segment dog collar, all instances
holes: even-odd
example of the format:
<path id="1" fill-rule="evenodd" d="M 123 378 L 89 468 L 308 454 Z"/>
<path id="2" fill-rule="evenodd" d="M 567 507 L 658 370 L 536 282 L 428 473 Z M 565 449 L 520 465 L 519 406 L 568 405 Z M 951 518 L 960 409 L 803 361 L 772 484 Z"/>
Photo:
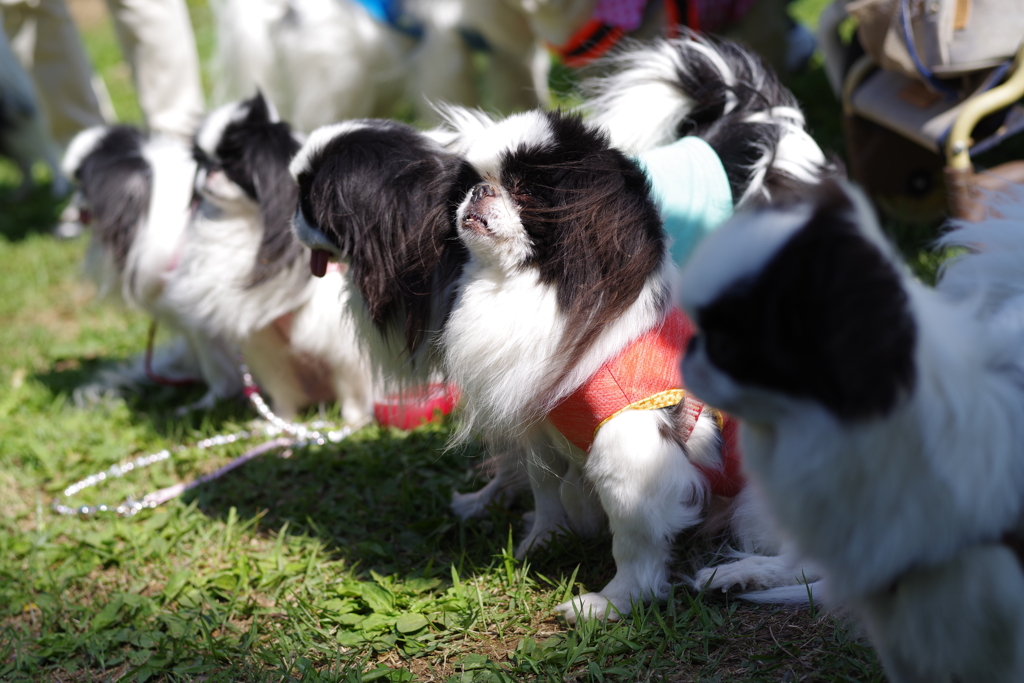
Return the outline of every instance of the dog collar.
<path id="1" fill-rule="evenodd" d="M 702 412 L 710 409 L 685 391 L 679 369 L 685 348 L 695 331 L 693 324 L 682 311 L 673 308 L 661 323 L 632 342 L 615 357 L 607 362 L 582 385 L 551 410 L 547 417 L 560 433 L 581 450 L 589 452 L 599 430 L 612 419 L 627 410 L 654 410 L 682 404 L 683 418 L 679 435 L 683 442 L 687 441 Z M 735 496 L 743 486 L 735 421 L 715 411 L 723 443 L 721 467 L 693 464 L 703 473 L 715 495 Z"/>

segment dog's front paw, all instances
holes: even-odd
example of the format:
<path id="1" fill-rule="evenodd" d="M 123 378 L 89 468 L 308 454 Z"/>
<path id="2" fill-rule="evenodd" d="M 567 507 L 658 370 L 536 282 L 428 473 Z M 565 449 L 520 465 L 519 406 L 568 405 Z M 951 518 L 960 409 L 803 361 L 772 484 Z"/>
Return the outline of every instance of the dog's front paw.
<path id="1" fill-rule="evenodd" d="M 451 499 L 450 508 L 454 514 L 462 520 L 467 520 L 482 516 L 491 500 L 485 496 L 481 495 L 481 491 L 477 491 L 470 493 L 465 493 L 453 492 Z"/>
<path id="2" fill-rule="evenodd" d="M 72 399 L 76 407 L 81 408 L 92 408 L 105 403 L 111 403 L 124 397 L 118 387 L 111 386 L 102 382 L 93 382 L 74 388 L 72 395 Z"/>
<path id="3" fill-rule="evenodd" d="M 217 396 L 211 389 L 201 398 L 195 402 L 180 407 L 175 410 L 175 415 L 180 417 L 188 415 L 192 411 L 206 412 L 213 409 L 217 401 Z"/>
<path id="4" fill-rule="evenodd" d="M 617 620 L 630 613 L 631 607 L 628 599 L 624 600 L 618 600 L 610 599 L 599 593 L 588 593 L 576 597 L 555 607 L 555 611 L 563 616 L 570 625 L 576 624 L 578 620 L 598 619 Z"/>
<path id="5" fill-rule="evenodd" d="M 515 552 L 515 558 L 522 560 L 531 552 L 539 550 L 547 546 L 550 541 L 556 534 L 565 533 L 567 526 L 567 521 L 564 516 L 552 518 L 538 514 L 534 511 L 524 515 L 524 522 L 530 527 L 527 535 L 517 546 Z"/>
<path id="6" fill-rule="evenodd" d="M 793 567 L 789 559 L 782 556 L 765 556 L 751 555 L 730 563 L 702 569 L 696 573 L 691 585 L 697 590 L 718 590 L 722 592 L 741 591 L 758 591 L 783 586 L 800 584 L 805 580 L 812 581 L 818 578 L 816 574 L 804 578 L 805 569 L 801 567 Z"/>
<path id="7" fill-rule="evenodd" d="M 707 567 L 702 569 L 697 572 L 692 581 L 692 587 L 698 591 L 705 589 L 709 591 L 720 590 L 723 592 L 727 592 L 731 589 L 735 588 L 736 584 L 732 583 L 729 576 L 730 572 L 726 570 L 727 565 L 713 567 Z"/>

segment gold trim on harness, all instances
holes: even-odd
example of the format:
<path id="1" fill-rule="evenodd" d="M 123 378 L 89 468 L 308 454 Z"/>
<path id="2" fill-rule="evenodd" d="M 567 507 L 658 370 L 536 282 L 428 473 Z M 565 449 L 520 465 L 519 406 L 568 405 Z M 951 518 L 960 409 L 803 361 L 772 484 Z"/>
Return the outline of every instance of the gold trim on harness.
<path id="1" fill-rule="evenodd" d="M 686 395 L 686 391 L 682 389 L 674 389 L 661 392 L 630 404 L 622 408 L 606 418 L 598 424 L 594 431 L 595 438 L 598 431 L 608 422 L 622 413 L 627 410 L 654 410 L 673 406 L 678 404 L 685 400 Z"/>

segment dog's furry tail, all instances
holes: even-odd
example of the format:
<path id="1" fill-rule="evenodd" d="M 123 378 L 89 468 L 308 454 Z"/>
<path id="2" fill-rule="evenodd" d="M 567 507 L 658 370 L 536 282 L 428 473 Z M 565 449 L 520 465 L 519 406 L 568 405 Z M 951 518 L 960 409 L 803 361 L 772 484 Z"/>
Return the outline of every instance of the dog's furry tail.
<path id="1" fill-rule="evenodd" d="M 635 154 L 670 143 L 684 136 L 695 135 L 707 141 L 723 161 L 737 207 L 754 202 L 774 199 L 806 183 L 816 184 L 832 167 L 806 130 L 804 117 L 792 93 L 781 84 L 774 72 L 755 55 L 731 41 L 709 38 L 688 32 L 681 37 L 647 44 L 631 44 L 603 63 L 611 73 L 586 82 L 583 86 L 591 119 L 609 130 L 613 144 Z"/>
<path id="2" fill-rule="evenodd" d="M 812 583 L 777 587 L 759 591 L 740 594 L 736 597 L 745 601 L 761 604 L 794 607 L 807 607 L 820 605 L 822 592 L 820 580 Z"/>

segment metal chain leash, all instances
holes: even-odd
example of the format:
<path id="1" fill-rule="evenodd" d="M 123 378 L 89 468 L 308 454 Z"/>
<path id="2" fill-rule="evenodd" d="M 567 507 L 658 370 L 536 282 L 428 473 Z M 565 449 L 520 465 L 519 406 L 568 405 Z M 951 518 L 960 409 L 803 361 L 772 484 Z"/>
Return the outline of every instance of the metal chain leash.
<path id="1" fill-rule="evenodd" d="M 339 443 L 360 427 L 345 426 L 336 430 L 330 430 L 331 424 L 318 421 L 306 425 L 287 421 L 273 413 L 262 396 L 246 364 L 242 361 L 240 367 L 246 396 L 257 412 L 269 424 L 263 429 L 243 430 L 229 434 L 213 436 L 202 440 L 191 446 L 180 445 L 136 458 L 122 464 L 115 464 L 106 470 L 91 475 L 65 488 L 62 497 L 55 497 L 50 506 L 56 514 L 86 516 L 112 512 L 121 517 L 130 517 L 145 509 L 154 508 L 200 485 L 214 480 L 245 463 L 274 449 L 290 447 L 300 448 L 313 444 Z M 204 450 L 250 440 L 261 436 L 277 437 L 254 448 L 216 470 L 186 483 L 180 483 L 148 494 L 139 500 L 129 496 L 119 506 L 99 504 L 95 505 L 67 506 L 63 501 L 89 488 L 111 479 L 120 478 L 129 473 L 172 458 L 174 454 L 191 448 Z"/>

